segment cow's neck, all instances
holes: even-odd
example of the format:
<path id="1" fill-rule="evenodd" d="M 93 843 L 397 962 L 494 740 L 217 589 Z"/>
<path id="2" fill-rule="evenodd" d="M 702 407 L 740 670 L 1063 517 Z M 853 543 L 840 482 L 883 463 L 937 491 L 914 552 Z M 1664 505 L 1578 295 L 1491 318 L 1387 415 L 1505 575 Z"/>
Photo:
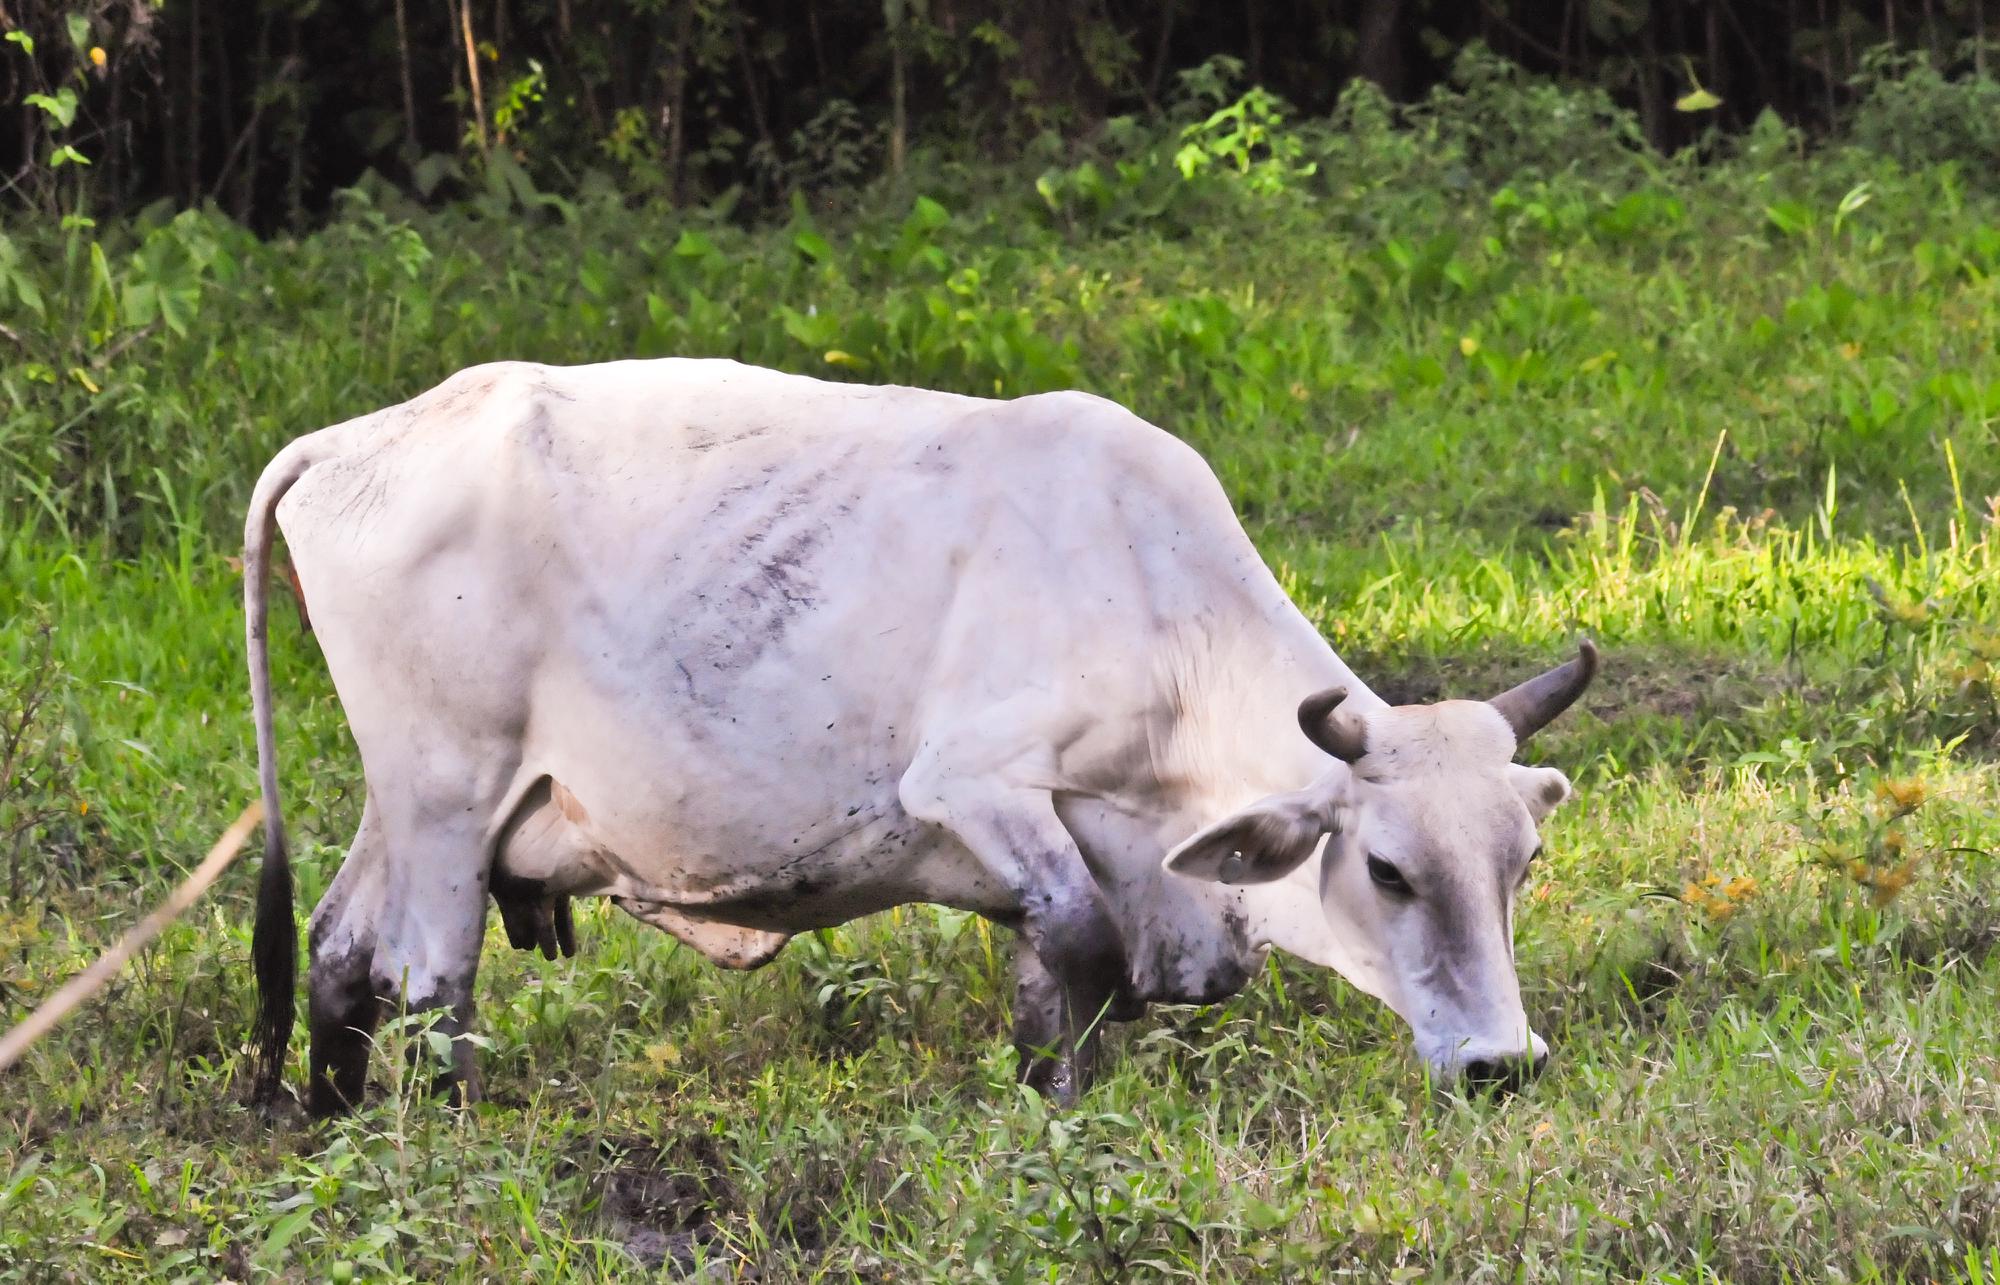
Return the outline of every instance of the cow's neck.
<path id="1" fill-rule="evenodd" d="M 1309 695 L 1336 686 L 1347 688 L 1349 708 L 1366 709 L 1383 703 L 1339 657 L 1287 598 L 1263 607 L 1216 614 L 1174 631 L 1164 650 L 1156 685 L 1165 720 L 1152 739 L 1156 779 L 1178 785 L 1190 807 L 1201 813 L 1236 807 L 1262 795 L 1301 788 L 1328 770 L 1329 758 L 1302 735 L 1297 719 L 1298 704 Z M 1198 824 L 1217 819 L 1207 814 Z"/>
<path id="2" fill-rule="evenodd" d="M 1385 703 L 1341 660 L 1309 621 L 1287 600 L 1260 614 L 1238 614 L 1193 640 L 1181 639 L 1173 692 L 1179 727 L 1170 739 L 1164 779 L 1184 781 L 1188 813 L 1176 826 L 1189 832 L 1264 795 L 1303 788 L 1326 772 L 1332 760 L 1303 736 L 1297 721 L 1297 706 L 1306 696 L 1336 685 L 1347 688 L 1349 708 L 1376 708 Z M 1284 880 L 1240 889 L 1254 940 L 1354 977 L 1349 948 L 1331 929 L 1320 899 L 1322 855 L 1317 854 Z"/>

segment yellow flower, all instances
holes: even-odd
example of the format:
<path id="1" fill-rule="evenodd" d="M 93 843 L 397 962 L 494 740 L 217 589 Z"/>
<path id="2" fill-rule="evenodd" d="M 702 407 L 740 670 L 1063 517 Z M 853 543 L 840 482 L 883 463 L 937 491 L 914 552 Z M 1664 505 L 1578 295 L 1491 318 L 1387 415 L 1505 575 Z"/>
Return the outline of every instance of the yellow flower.
<path id="1" fill-rule="evenodd" d="M 1742 902 L 1756 895 L 1759 885 L 1754 877 L 1744 875 L 1731 880 L 1723 890 L 1724 896 L 1733 902 Z"/>
<path id="2" fill-rule="evenodd" d="M 90 62 L 99 69 L 103 69 L 107 63 L 107 55 L 102 47 L 92 46 L 88 52 Z"/>
<path id="3" fill-rule="evenodd" d="M 1899 812 L 1906 813 L 1913 811 L 1925 802 L 1928 792 L 1927 787 L 1919 777 L 1905 780 L 1885 779 L 1876 785 L 1877 796 L 1893 803 Z"/>
<path id="4" fill-rule="evenodd" d="M 656 1075 L 664 1075 L 669 1067 L 678 1064 L 681 1060 L 681 1052 L 675 1044 L 669 1041 L 662 1041 L 647 1045 L 643 1051 L 642 1065 Z"/>
<path id="5" fill-rule="evenodd" d="M 1906 861 L 1892 870 L 1877 871 L 1873 880 L 1870 898 L 1871 905 L 1877 908 L 1884 906 L 1900 894 L 1911 883 L 1915 873 L 1914 863 Z"/>

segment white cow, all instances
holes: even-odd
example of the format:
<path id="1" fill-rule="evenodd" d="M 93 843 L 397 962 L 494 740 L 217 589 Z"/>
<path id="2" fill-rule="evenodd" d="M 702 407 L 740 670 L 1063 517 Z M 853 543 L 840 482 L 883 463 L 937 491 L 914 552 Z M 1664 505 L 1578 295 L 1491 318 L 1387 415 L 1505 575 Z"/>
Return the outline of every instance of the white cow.
<path id="1" fill-rule="evenodd" d="M 1025 1078 L 1064 1101 L 1085 1085 L 1098 1022 L 1136 1016 L 1145 1002 L 1213 1002 L 1240 989 L 1273 947 L 1335 969 L 1404 1016 L 1437 1071 L 1503 1082 L 1546 1057 L 1518 998 L 1510 917 L 1545 815 L 1570 793 L 1561 772 L 1512 764 L 1517 744 L 1572 702 L 1594 674 L 1594 649 L 1493 700 L 1389 708 L 1335 655 L 1266 569 L 1199 455 L 1111 402 L 1074 392 L 995 401 L 906 388 L 838 385 L 717 360 L 654 360 L 566 368 L 507 362 L 467 370 L 411 401 L 298 439 L 273 459 L 256 486 L 245 531 L 249 657 L 268 838 L 256 933 L 263 1085 L 274 1089 L 290 1033 L 296 938 L 277 790 L 266 637 L 265 575 L 276 514 L 362 759 L 368 792 L 358 835 L 310 923 L 311 1106 L 329 1112 L 361 1098 L 369 1035 L 386 1003 L 445 1008 L 448 1030 L 466 1029 L 490 892 L 516 945 L 573 951 L 569 897 L 600 894 L 728 967 L 760 966 L 795 933 L 914 901 L 943 902 L 1018 928 L 1016 1022 Z"/>

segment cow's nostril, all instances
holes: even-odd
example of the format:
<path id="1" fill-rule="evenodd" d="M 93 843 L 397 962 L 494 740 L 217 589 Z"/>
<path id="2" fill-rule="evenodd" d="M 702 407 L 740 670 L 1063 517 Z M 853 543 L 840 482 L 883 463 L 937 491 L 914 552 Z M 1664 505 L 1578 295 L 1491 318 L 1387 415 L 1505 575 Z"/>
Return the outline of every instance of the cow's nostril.
<path id="1" fill-rule="evenodd" d="M 1538 1070 L 1545 1054 L 1531 1061 L 1526 1058 L 1472 1058 L 1463 1064 L 1462 1072 L 1469 1087 L 1479 1091 L 1507 1094 L 1517 1091 L 1528 1077 Z"/>

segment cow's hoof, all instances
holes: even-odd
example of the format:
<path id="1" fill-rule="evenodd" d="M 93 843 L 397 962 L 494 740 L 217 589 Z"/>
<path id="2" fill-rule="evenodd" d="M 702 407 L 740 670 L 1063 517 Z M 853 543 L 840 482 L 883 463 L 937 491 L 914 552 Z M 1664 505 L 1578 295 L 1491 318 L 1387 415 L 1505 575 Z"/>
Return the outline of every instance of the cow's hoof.
<path id="1" fill-rule="evenodd" d="M 1073 1060 L 1033 1053 L 1023 1069 L 1021 1080 L 1042 1097 L 1064 1109 L 1075 1106 L 1081 1096 L 1082 1086 Z"/>

